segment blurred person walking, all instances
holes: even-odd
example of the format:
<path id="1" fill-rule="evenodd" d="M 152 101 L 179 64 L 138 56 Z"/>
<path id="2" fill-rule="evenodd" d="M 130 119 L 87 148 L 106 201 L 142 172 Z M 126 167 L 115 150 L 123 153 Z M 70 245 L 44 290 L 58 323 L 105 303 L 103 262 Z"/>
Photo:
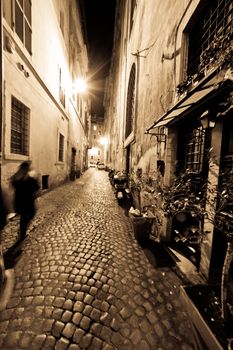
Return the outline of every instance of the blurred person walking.
<path id="1" fill-rule="evenodd" d="M 16 213 L 20 215 L 19 241 L 23 241 L 26 236 L 26 232 L 29 224 L 35 215 L 36 211 L 35 201 L 37 192 L 40 188 L 40 185 L 36 175 L 35 171 L 31 169 L 31 162 L 25 160 L 19 167 L 17 171 L 11 178 L 11 183 L 15 191 L 14 202 L 14 208 Z"/>

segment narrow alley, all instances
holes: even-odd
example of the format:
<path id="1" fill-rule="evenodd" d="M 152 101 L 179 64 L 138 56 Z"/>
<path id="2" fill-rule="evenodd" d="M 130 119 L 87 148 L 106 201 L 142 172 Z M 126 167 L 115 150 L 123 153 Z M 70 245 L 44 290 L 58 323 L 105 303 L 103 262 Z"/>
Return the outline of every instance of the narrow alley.
<path id="1" fill-rule="evenodd" d="M 28 236 L 22 245 L 22 251 L 16 257 L 14 268 L 15 280 L 13 292 L 5 310 L 0 313 L 0 349 L 5 350 L 11 349 L 50 350 L 80 349 L 161 350 L 170 349 L 193 350 L 191 329 L 179 297 L 179 287 L 182 282 L 176 273 L 169 267 L 157 267 L 152 266 L 134 237 L 131 222 L 117 202 L 109 181 L 107 172 L 90 167 L 80 178 L 57 188 L 38 198 L 38 212 L 30 228 Z M 2 234 L 3 249 L 5 254 L 16 239 L 17 219 L 9 223 Z"/>

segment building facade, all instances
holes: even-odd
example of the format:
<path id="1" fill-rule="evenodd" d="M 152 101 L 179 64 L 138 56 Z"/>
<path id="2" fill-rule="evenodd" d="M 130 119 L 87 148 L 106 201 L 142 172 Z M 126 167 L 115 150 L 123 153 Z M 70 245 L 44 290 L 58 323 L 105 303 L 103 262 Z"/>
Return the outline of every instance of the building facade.
<path id="1" fill-rule="evenodd" d="M 62 1 L 58 0 L 44 0 L 40 1 L 28 0 L 3 0 L 3 102 L 2 125 L 2 136 L 1 149 L 2 153 L 1 166 L 1 182 L 2 186 L 8 187 L 10 177 L 22 161 L 31 159 L 33 168 L 39 173 L 43 190 L 49 189 L 60 184 L 69 178 L 71 171 L 78 169 L 82 172 L 87 166 L 88 139 L 90 124 L 89 102 L 85 95 L 79 95 L 75 89 L 75 82 L 77 78 L 87 79 L 88 69 L 88 59 L 81 11 L 75 0 Z"/>
<path id="2" fill-rule="evenodd" d="M 98 120 L 94 115 L 92 118 L 90 136 L 90 147 L 88 151 L 88 162 L 89 166 L 94 166 L 98 163 L 102 163 L 105 164 L 106 157 L 105 152 L 106 148 L 104 130 L 104 126 L 103 122 Z"/>
<path id="3" fill-rule="evenodd" d="M 188 169 L 193 175 L 194 183 L 201 179 L 217 186 L 220 172 L 227 168 L 232 170 L 233 160 L 232 73 L 232 56 L 233 6 L 230 0 L 215 0 L 210 2 L 202 0 L 166 1 L 156 3 L 152 0 L 128 0 L 117 2 L 117 6 L 112 63 L 108 80 L 105 98 L 105 122 L 106 134 L 109 140 L 107 161 L 108 165 L 118 170 L 124 169 L 130 174 L 140 168 L 143 173 L 157 172 L 162 176 L 164 184 L 169 185 L 179 173 Z M 211 271 L 222 267 L 223 261 L 213 262 L 212 255 L 218 255 L 217 248 L 220 244 L 223 250 L 226 244 L 223 237 L 217 233 L 214 225 L 205 221 L 203 230 L 209 233 L 201 245 L 200 271 L 207 279 Z M 174 226 L 170 219 L 163 219 L 162 239 L 171 240 L 174 230 Z M 215 161 L 211 164 L 207 156 L 211 150 Z"/>

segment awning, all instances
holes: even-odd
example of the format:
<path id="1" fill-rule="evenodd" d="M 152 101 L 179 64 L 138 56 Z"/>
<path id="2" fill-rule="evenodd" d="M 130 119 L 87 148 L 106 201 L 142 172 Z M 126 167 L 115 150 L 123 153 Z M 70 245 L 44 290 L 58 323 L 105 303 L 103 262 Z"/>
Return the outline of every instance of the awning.
<path id="1" fill-rule="evenodd" d="M 216 94 L 218 94 L 222 89 L 220 88 L 229 84 L 229 82 L 232 86 L 232 81 L 228 79 L 223 79 L 224 76 L 216 75 L 206 83 L 198 86 L 187 96 L 181 100 L 171 109 L 162 116 L 146 129 L 147 134 L 151 129 L 156 128 L 163 126 L 167 126 L 174 121 L 175 123 L 175 119 L 180 118 L 187 114 L 191 113 L 194 109 L 199 108 L 203 102 L 207 102 L 209 98 L 212 98 Z"/>

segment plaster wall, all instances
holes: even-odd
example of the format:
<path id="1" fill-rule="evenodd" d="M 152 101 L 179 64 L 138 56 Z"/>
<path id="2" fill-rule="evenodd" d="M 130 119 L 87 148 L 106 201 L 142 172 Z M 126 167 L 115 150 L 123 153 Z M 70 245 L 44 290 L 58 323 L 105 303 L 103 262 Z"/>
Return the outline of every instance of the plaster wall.
<path id="1" fill-rule="evenodd" d="M 71 161 L 71 150 L 74 146 L 77 151 L 76 162 L 83 170 L 87 145 L 86 132 L 84 124 L 87 107 L 85 99 L 83 101 L 82 116 L 77 107 L 76 97 L 72 96 L 73 90 L 73 80 L 74 72 L 81 72 L 84 77 L 87 72 L 88 59 L 82 38 L 79 16 L 73 16 L 72 31 L 77 41 L 77 46 L 82 46 L 82 64 L 75 56 L 75 61 L 71 63 L 72 56 L 69 51 L 70 7 L 77 11 L 76 1 L 72 0 L 59 2 L 51 0 L 32 1 L 32 55 L 29 54 L 9 24 L 4 19 L 4 41 L 10 38 L 13 50 L 9 51 L 4 44 L 4 97 L 3 120 L 3 137 L 2 184 L 7 187 L 9 178 L 15 171 L 17 167 L 23 160 L 30 159 L 34 167 L 40 175 L 49 175 L 49 188 L 56 186 L 67 179 L 70 171 Z M 11 96 L 15 97 L 30 109 L 29 156 L 25 156 L 11 153 L 10 149 L 11 127 Z M 66 97 L 65 107 L 59 102 L 59 74 L 62 70 L 62 85 L 65 91 Z M 64 136 L 64 162 L 58 162 L 59 132 Z M 59 22 L 60 9 L 64 12 L 64 36 L 61 30 Z"/>
<path id="2" fill-rule="evenodd" d="M 126 1 L 123 9 L 119 3 L 119 11 L 121 14 L 121 23 L 119 19 L 118 38 L 121 41 L 115 47 L 116 52 L 118 52 L 118 63 L 119 70 L 112 72 L 114 83 L 114 94 L 112 93 L 115 110 L 112 114 L 113 125 L 117 128 L 115 134 L 118 139 L 115 143 L 115 149 L 119 142 L 123 144 L 121 148 L 124 148 L 124 134 L 127 94 L 130 71 L 134 62 L 136 66 L 136 80 L 135 99 L 134 118 L 135 122 L 134 127 L 134 135 L 131 145 L 131 166 L 136 167 L 139 161 L 143 163 L 144 155 L 150 147 L 156 149 L 156 138 L 151 136 L 145 135 L 146 128 L 165 113 L 174 103 L 176 99 L 176 86 L 179 82 L 181 66 L 181 56 L 182 52 L 181 48 L 183 31 L 191 15 L 200 1 L 171 1 L 156 2 L 156 6 L 154 0 L 148 0 L 146 1 L 137 1 L 134 13 L 131 33 L 129 33 L 129 22 L 130 2 Z M 144 167 L 151 167 L 147 163 L 151 161 L 146 156 Z M 165 153 L 163 149 L 163 157 Z"/>

